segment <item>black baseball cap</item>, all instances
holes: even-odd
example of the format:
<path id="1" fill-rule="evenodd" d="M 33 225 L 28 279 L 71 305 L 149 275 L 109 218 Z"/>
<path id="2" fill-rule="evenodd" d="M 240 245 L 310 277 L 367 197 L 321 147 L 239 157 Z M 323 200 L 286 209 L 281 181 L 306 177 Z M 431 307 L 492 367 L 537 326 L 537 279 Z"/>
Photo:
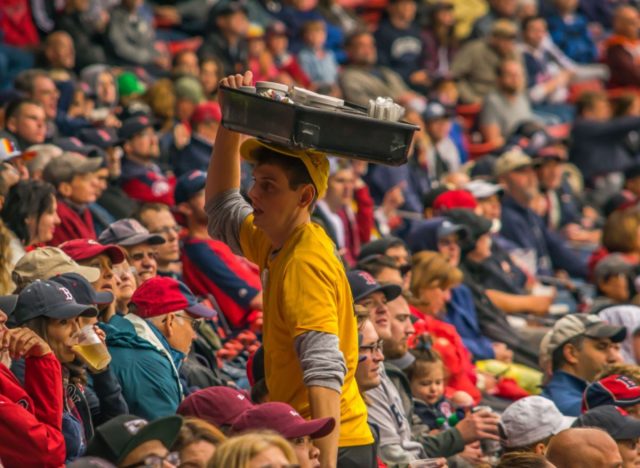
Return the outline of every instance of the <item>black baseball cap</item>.
<path id="1" fill-rule="evenodd" d="M 640 420 L 634 418 L 628 415 L 626 411 L 616 406 L 609 405 L 605 405 L 594 408 L 579 416 L 574 423 L 572 427 L 595 427 L 605 430 L 615 441 L 636 439 L 640 437 Z"/>
<path id="2" fill-rule="evenodd" d="M 88 444 L 86 455 L 99 457 L 118 465 L 125 459 L 128 454 L 141 445 L 152 440 L 158 440 L 169 450 L 178 436 L 182 423 L 182 418 L 178 416 L 170 416 L 158 419 L 151 422 L 134 415 L 120 415 L 97 427 L 94 436 Z"/>
<path id="3" fill-rule="evenodd" d="M 366 271 L 360 270 L 352 270 L 347 273 L 347 277 L 351 288 L 354 302 L 357 302 L 367 297 L 376 292 L 383 292 L 388 302 L 398 297 L 402 292 L 401 287 L 395 284 L 388 284 L 382 285 L 376 281 L 374 277 Z"/>
<path id="4" fill-rule="evenodd" d="M 114 295 L 110 292 L 106 291 L 96 291 L 86 279 L 77 273 L 66 273 L 55 276 L 49 279 L 67 288 L 72 294 L 76 301 L 80 304 L 93 306 L 94 305 L 106 305 L 112 303 L 114 299 Z"/>
<path id="5" fill-rule="evenodd" d="M 92 145 L 99 148 L 104 149 L 119 145 L 122 142 L 113 128 L 83 128 L 78 134 L 78 138 L 83 141 L 87 145 Z"/>
<path id="6" fill-rule="evenodd" d="M 361 261 L 369 257 L 372 257 L 380 255 L 386 255 L 386 251 L 393 246 L 403 246 L 406 248 L 405 242 L 401 238 L 389 236 L 374 240 L 363 245 L 358 256 L 358 260 Z"/>
<path id="7" fill-rule="evenodd" d="M 222 0 L 213 7 L 210 12 L 210 18 L 215 18 L 221 16 L 230 15 L 238 12 L 242 12 L 246 15 L 248 15 L 248 8 L 245 2 L 240 0 Z"/>
<path id="8" fill-rule="evenodd" d="M 48 280 L 36 280 L 28 286 L 19 294 L 16 306 L 12 316 L 12 322 L 18 325 L 22 325 L 32 319 L 39 317 L 44 317 L 62 320 L 83 316 L 93 317 L 97 315 L 98 311 L 94 306 L 88 306 L 77 302 L 69 289 L 62 285 L 56 282 Z"/>
<path id="9" fill-rule="evenodd" d="M 144 115 L 138 115 L 125 119 L 118 131 L 118 138 L 123 142 L 128 140 L 132 138 L 146 129 L 153 126 L 153 122 L 148 116 Z"/>
<path id="10" fill-rule="evenodd" d="M 492 223 L 489 219 L 478 215 L 469 209 L 453 209 L 445 212 L 444 216 L 452 221 L 456 225 L 462 226 L 466 229 L 474 243 L 483 235 L 491 231 Z"/>
<path id="11" fill-rule="evenodd" d="M 175 189 L 174 196 L 176 204 L 182 203 L 189 200 L 198 193 L 203 190 L 206 184 L 206 174 L 200 170 L 193 170 L 184 174 L 178 178 Z"/>
<path id="12" fill-rule="evenodd" d="M 80 138 L 73 136 L 71 137 L 57 138 L 52 141 L 52 144 L 60 148 L 64 151 L 75 152 L 89 157 L 104 156 L 104 153 L 102 149 L 92 144 L 85 144 Z"/>

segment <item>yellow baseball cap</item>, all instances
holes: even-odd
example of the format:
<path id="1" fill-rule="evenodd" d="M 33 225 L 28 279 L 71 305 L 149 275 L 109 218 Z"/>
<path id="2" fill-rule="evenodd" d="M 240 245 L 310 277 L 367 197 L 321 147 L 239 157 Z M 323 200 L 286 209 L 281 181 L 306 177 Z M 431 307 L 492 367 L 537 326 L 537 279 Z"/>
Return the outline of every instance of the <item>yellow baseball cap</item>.
<path id="1" fill-rule="evenodd" d="M 280 154 L 300 159 L 304 164 L 318 193 L 318 199 L 322 198 L 325 194 L 327 189 L 330 169 L 328 159 L 326 154 L 318 151 L 310 150 L 295 149 L 271 143 L 267 143 L 261 140 L 255 138 L 251 138 L 242 143 L 240 149 L 240 153 L 244 160 L 252 163 L 257 161 L 257 151 L 262 148 L 266 148 Z"/>

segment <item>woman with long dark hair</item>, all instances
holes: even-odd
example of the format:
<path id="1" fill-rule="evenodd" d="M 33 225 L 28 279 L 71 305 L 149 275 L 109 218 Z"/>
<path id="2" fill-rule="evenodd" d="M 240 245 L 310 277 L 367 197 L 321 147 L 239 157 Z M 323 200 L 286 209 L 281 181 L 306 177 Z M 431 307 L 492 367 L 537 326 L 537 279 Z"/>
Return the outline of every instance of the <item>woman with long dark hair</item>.
<path id="1" fill-rule="evenodd" d="M 1 216 L 5 224 L 15 235 L 22 246 L 26 248 L 45 244 L 52 239 L 56 226 L 61 223 L 57 213 L 57 204 L 55 194 L 55 188 L 50 184 L 42 181 L 24 180 L 19 182 L 11 188 L 5 201 Z"/>

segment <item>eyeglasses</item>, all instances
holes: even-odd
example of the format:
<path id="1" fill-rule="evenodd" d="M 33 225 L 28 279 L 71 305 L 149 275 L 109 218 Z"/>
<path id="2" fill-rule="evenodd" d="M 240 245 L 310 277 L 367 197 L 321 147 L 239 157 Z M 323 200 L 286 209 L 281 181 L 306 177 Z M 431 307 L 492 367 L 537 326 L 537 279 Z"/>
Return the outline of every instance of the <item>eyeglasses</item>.
<path id="1" fill-rule="evenodd" d="M 375 352 L 382 352 L 383 346 L 383 339 L 379 340 L 375 343 L 371 345 L 362 345 L 359 347 L 360 351 L 364 351 L 369 352 L 373 354 Z"/>
<path id="2" fill-rule="evenodd" d="M 129 275 L 131 274 L 135 275 L 136 271 L 134 267 L 130 266 L 126 267 L 119 265 L 115 265 L 112 269 L 113 273 L 117 276 L 123 278 L 121 277 Z"/>
<path id="3" fill-rule="evenodd" d="M 167 235 L 172 233 L 177 235 L 181 232 L 181 228 L 178 224 L 174 226 L 166 226 L 160 229 L 155 230 L 150 232 L 153 234 L 167 234 Z"/>
<path id="4" fill-rule="evenodd" d="M 202 317 L 197 319 L 189 316 L 188 315 L 176 314 L 176 317 L 189 321 L 192 328 L 197 332 L 202 325 L 203 321 Z"/>
<path id="5" fill-rule="evenodd" d="M 166 462 L 175 467 L 177 467 L 180 463 L 180 456 L 178 452 L 173 452 L 163 457 L 156 455 L 151 455 L 147 457 L 142 461 L 134 464 L 128 465 L 122 468 L 163 468 L 164 463 Z"/>
<path id="6" fill-rule="evenodd" d="M 151 260 L 157 260 L 158 256 L 158 253 L 154 251 L 150 252 L 139 252 L 131 255 L 131 259 L 134 261 L 141 261 L 146 257 Z"/>

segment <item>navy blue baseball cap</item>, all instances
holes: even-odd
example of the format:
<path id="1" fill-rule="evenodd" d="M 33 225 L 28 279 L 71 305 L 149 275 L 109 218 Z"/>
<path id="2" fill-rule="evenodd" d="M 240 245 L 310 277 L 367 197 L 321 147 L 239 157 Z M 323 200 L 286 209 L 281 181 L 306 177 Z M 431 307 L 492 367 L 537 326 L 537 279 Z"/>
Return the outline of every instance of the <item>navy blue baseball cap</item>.
<path id="1" fill-rule="evenodd" d="M 206 184 L 206 174 L 200 170 L 192 170 L 179 177 L 176 184 L 174 195 L 176 204 L 186 202 L 198 193 L 203 190 Z"/>
<path id="2" fill-rule="evenodd" d="M 55 276 L 49 279 L 65 287 L 70 291 L 77 302 L 84 305 L 107 305 L 113 302 L 114 296 L 110 291 L 96 291 L 86 279 L 77 273 L 67 273 Z"/>
<path id="3" fill-rule="evenodd" d="M 372 275 L 365 271 L 356 269 L 348 272 L 347 276 L 352 292 L 354 302 L 357 302 L 367 297 L 376 292 L 382 292 L 387 300 L 390 301 L 398 297 L 403 292 L 400 286 L 393 284 L 388 284 L 382 285 L 376 281 Z"/>
<path id="4" fill-rule="evenodd" d="M 62 285 L 56 282 L 48 280 L 36 280 L 28 286 L 19 294 L 16 306 L 12 316 L 12 322 L 17 325 L 21 325 L 37 317 L 44 317 L 62 320 L 74 318 L 80 316 L 95 317 L 99 311 L 93 306 L 88 306 L 77 302 L 69 289 Z"/>
<path id="5" fill-rule="evenodd" d="M 122 142 L 113 128 L 83 128 L 78 134 L 78 138 L 87 145 L 92 145 L 99 148 L 104 149 L 119 145 Z"/>
<path id="6" fill-rule="evenodd" d="M 571 427 L 593 427 L 602 429 L 610 435 L 615 441 L 624 440 L 632 440 L 640 437 L 640 421 L 628 415 L 626 411 L 618 407 L 610 405 L 605 405 L 594 408 L 579 416 Z"/>
<path id="7" fill-rule="evenodd" d="M 144 115 L 138 115 L 136 116 L 130 117 L 125 120 L 124 121 L 118 132 L 118 136 L 121 141 L 126 141 L 130 139 L 140 133 L 147 128 L 153 127 L 153 122 L 148 116 Z"/>
<path id="8" fill-rule="evenodd" d="M 455 111 L 449 107 L 443 104 L 438 101 L 432 101 L 427 104 L 424 113 L 423 111 L 422 117 L 425 122 L 429 122 L 435 120 L 443 119 L 447 119 L 451 118 L 455 116 Z"/>
<path id="9" fill-rule="evenodd" d="M 11 315 L 15 308 L 18 300 L 18 295 L 12 295 L 0 296 L 0 310 L 6 314 Z"/>

